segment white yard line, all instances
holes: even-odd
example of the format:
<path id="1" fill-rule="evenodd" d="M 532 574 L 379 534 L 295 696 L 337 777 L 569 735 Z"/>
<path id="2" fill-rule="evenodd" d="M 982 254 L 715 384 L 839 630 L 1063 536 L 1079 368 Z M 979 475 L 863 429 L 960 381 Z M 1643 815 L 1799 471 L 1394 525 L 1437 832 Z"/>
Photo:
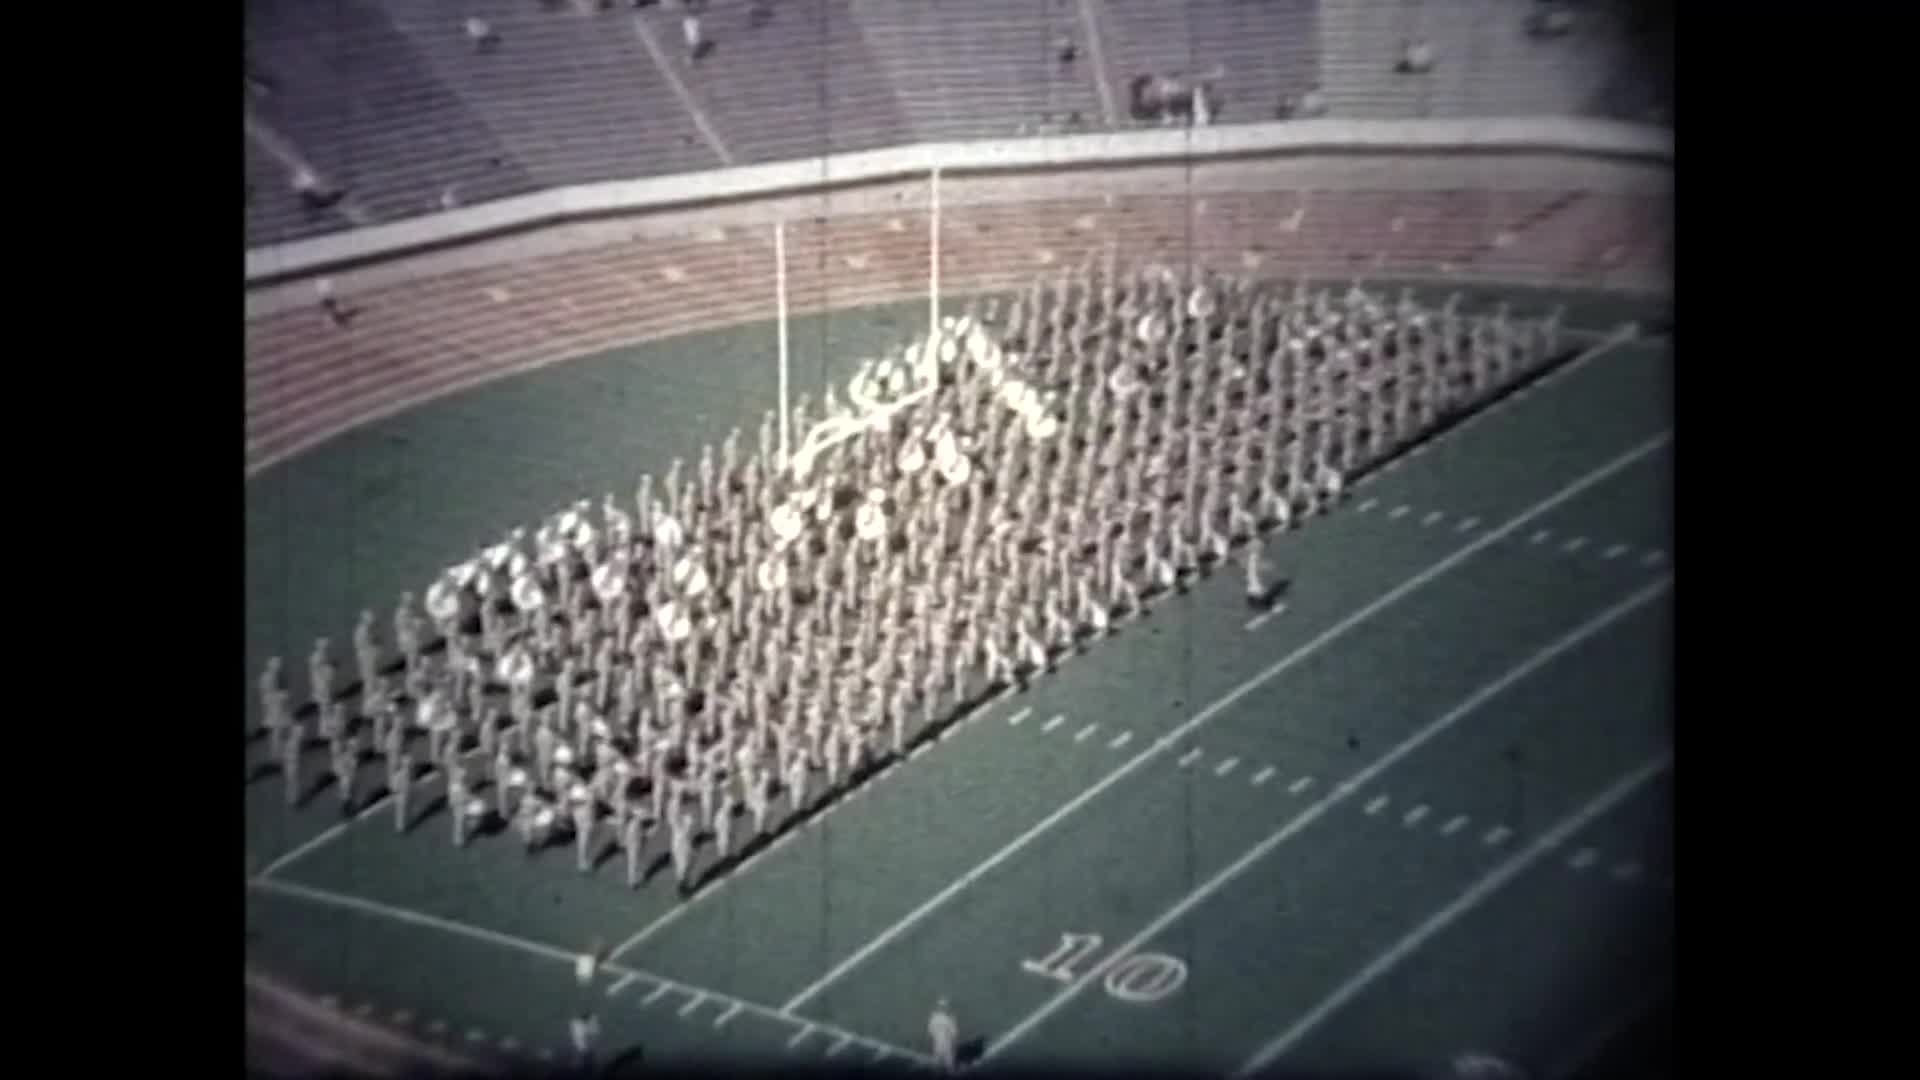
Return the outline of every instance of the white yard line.
<path id="1" fill-rule="evenodd" d="M 782 1012 L 799 1008 L 988 873 L 1091 800 L 1185 739 L 1189 734 L 1249 694 L 1399 601 L 1541 516 L 1666 446 L 1673 436 L 1668 429 L 1576 479 L 1493 530 L 1484 533 L 1351 614 L 1201 710 L 1034 825 L 889 926 L 793 996 L 782 1007 Z"/>
<path id="2" fill-rule="evenodd" d="M 1244 625 L 1247 631 L 1255 631 L 1272 619 L 1284 613 L 1288 606 L 1284 603 L 1277 603 L 1271 608 L 1248 620 Z"/>
<path id="3" fill-rule="evenodd" d="M 617 960 L 671 925 L 695 906 L 743 877 L 747 870 L 761 862 L 795 832 L 787 830 L 771 845 L 739 865 L 712 885 L 698 890 L 692 897 L 669 908 L 612 949 L 608 955 L 608 960 Z M 1009 689 L 996 695 L 948 727 L 948 733 L 956 732 L 964 725 L 975 723 L 1008 698 L 1014 692 Z M 822 823 L 830 815 L 849 803 L 844 799 L 837 799 L 807 820 L 806 826 Z M 896 759 L 868 778 L 861 788 L 876 783 L 906 763 Z M 908 762 L 919 757 L 933 746 L 933 742 L 923 741 L 908 754 Z M 629 980 L 622 979 L 610 992 L 617 993 Z M 1030 713 L 1031 709 L 1022 709 L 1020 714 Z"/>
<path id="4" fill-rule="evenodd" d="M 1562 843 L 1575 832 L 1632 795 L 1672 765 L 1671 751 L 1627 774 L 1521 852 L 1509 858 L 1379 956 L 1285 1030 L 1261 1047 L 1235 1074 L 1242 1077 L 1264 1069 L 1297 1044 L 1330 1015 L 1351 1001 L 1417 949 Z"/>
<path id="5" fill-rule="evenodd" d="M 982 1062 L 1004 1050 L 1077 996 L 1088 984 L 1127 959 L 1146 942 L 1243 873 L 1268 852 L 1319 819 L 1354 792 L 1374 782 L 1383 772 L 1448 730 L 1489 701 L 1534 672 L 1663 594 L 1671 584 L 1670 576 L 1641 589 L 1532 654 L 1528 658 L 1404 740 L 1376 761 L 1354 774 L 1175 904 L 1123 945 L 1114 950 L 993 1042 L 982 1055 Z"/>

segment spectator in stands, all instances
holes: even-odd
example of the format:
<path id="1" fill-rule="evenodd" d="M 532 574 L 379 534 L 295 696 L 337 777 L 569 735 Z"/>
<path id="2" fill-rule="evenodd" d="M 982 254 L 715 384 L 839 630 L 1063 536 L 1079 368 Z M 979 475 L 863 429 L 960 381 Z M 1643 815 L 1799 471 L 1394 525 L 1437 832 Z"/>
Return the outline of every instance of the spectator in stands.
<path id="1" fill-rule="evenodd" d="M 344 190 L 323 180 L 307 166 L 301 166 L 294 171 L 291 182 L 296 196 L 307 209 L 316 211 L 326 209 L 338 203 L 344 195 Z"/>
<path id="2" fill-rule="evenodd" d="M 771 22 L 774 16 L 774 10 L 772 0 L 751 0 L 748 13 L 748 20 L 749 26 L 756 29 L 764 26 Z"/>
<path id="3" fill-rule="evenodd" d="M 1527 17 L 1525 27 L 1527 34 L 1535 39 L 1552 39 L 1566 36 L 1572 32 L 1575 22 L 1574 12 L 1563 6 L 1554 4 L 1540 6 Z"/>
<path id="4" fill-rule="evenodd" d="M 682 23 L 683 36 L 690 61 L 696 62 L 703 58 L 711 49 L 711 43 L 704 38 L 700 18 L 689 9 L 689 13 L 683 16 Z"/>
<path id="5" fill-rule="evenodd" d="M 1394 69 L 1399 74 L 1426 74 L 1431 72 L 1434 62 L 1434 53 L 1431 45 L 1425 38 L 1415 38 L 1404 42 L 1401 56 Z"/>
<path id="6" fill-rule="evenodd" d="M 1173 123 L 1192 92 L 1181 79 L 1152 75 L 1142 75 L 1135 78 L 1130 86 L 1130 111 L 1134 119 L 1145 122 Z"/>
<path id="7" fill-rule="evenodd" d="M 1318 84 L 1311 85 L 1298 99 L 1284 96 L 1276 112 L 1276 118 L 1281 120 L 1318 118 L 1326 115 L 1327 109 L 1324 97 Z"/>
<path id="8" fill-rule="evenodd" d="M 316 291 L 319 297 L 320 306 L 332 324 L 338 327 L 344 327 L 348 325 L 357 312 L 343 304 L 335 295 L 332 279 L 323 277 L 316 282 Z"/>
<path id="9" fill-rule="evenodd" d="M 465 32 L 477 51 L 486 53 L 497 47 L 501 41 L 499 35 L 486 20 L 478 17 L 469 17 L 465 22 Z"/>
<path id="10" fill-rule="evenodd" d="M 461 204 L 457 184 L 447 184 L 439 195 L 439 208 L 443 211 L 448 211 L 458 208 Z"/>
<path id="11" fill-rule="evenodd" d="M 1054 50 L 1060 65 L 1071 65 L 1077 58 L 1077 47 L 1071 35 L 1063 33 L 1055 38 L 1054 45 Z"/>

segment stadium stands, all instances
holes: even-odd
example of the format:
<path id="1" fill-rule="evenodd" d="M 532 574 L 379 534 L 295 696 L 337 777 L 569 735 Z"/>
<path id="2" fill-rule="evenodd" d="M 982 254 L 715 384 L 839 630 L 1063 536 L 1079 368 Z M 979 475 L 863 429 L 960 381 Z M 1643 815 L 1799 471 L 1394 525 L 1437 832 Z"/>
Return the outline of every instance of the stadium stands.
<path id="1" fill-rule="evenodd" d="M 1537 5 L 1531 0 L 1322 0 L 1319 11 L 1321 80 L 1332 115 L 1355 118 L 1449 117 L 1589 114 L 1612 72 L 1633 68 L 1618 19 L 1601 5 L 1583 6 L 1573 34 L 1564 38 L 1537 41 L 1525 32 L 1526 17 Z M 1429 41 L 1435 54 L 1434 70 L 1424 75 L 1403 75 L 1392 70 L 1405 41 Z"/>
<path id="2" fill-rule="evenodd" d="M 703 35 L 716 46 L 697 66 L 679 63 L 684 51 L 678 30 L 663 13 L 647 16 L 670 46 L 691 94 L 722 135 L 736 161 L 743 163 L 810 157 L 914 141 L 889 81 L 890 75 L 870 46 L 849 0 L 799 0 L 778 5 L 772 22 L 754 27 L 745 5 L 718 5 L 703 17 Z"/>
<path id="3" fill-rule="evenodd" d="M 966 3 L 788 0 L 762 25 L 739 0 L 710 3 L 701 18 L 712 52 L 698 64 L 688 62 L 675 10 L 475 0 L 454 11 L 428 0 L 248 0 L 249 115 L 349 196 L 338 208 L 312 212 L 291 199 L 287 165 L 248 134 L 248 244 L 284 241 L 550 187 L 818 155 L 916 141 L 1013 137 L 1022 132 L 1133 123 L 1126 115 L 1127 81 L 1144 73 L 1212 75 L 1224 102 L 1215 123 L 1262 121 L 1317 82 L 1332 116 L 1360 118 L 1552 115 L 1606 112 L 1644 118 L 1650 102 L 1619 19 L 1600 5 L 1585 5 L 1570 36 L 1538 41 L 1524 31 L 1530 0 L 971 0 Z M 1437 64 L 1426 76 L 1397 75 L 1391 63 L 1409 37 L 1431 40 Z M 462 25 L 466 15 L 484 19 L 498 39 L 497 47 L 479 50 Z M 1059 57 L 1063 38 L 1076 46 L 1071 63 Z"/>
<path id="4" fill-rule="evenodd" d="M 1271 119 L 1280 100 L 1304 94 L 1317 77 L 1319 0 L 1277 0 L 1256 4 L 1225 0 L 1194 0 L 1177 6 L 1151 0 L 1105 0 L 1106 20 L 1113 33 L 1107 51 L 1110 64 L 1126 80 L 1144 74 L 1190 73 L 1199 76 L 1220 73 L 1214 84 L 1223 94 L 1223 105 L 1214 122 L 1239 122 Z"/>
<path id="5" fill-rule="evenodd" d="M 1090 63 L 1061 63 L 1054 44 L 1061 35 L 1083 36 L 1075 4 L 1066 0 L 971 0 L 966 4 L 867 4 L 855 6 L 855 16 L 884 69 L 918 141 L 1009 137 L 1047 122 L 1058 128 L 1076 114 L 1086 128 L 1101 127 L 1101 109 Z"/>
<path id="6" fill-rule="evenodd" d="M 252 102 L 251 109 L 266 126 L 297 149 L 320 174 L 348 189 L 353 201 L 376 221 L 431 212 L 447 185 L 459 185 L 468 200 L 477 201 L 533 189 L 535 184 L 495 135 L 497 119 L 482 116 L 450 88 L 427 55 L 395 25 L 378 5 L 364 0 L 343 0 L 321 4 L 287 0 L 248 0 L 247 32 L 254 64 L 274 76 L 276 91 Z M 309 215 L 306 225 L 341 227 L 349 223 L 339 215 Z M 250 242 L 276 236 L 262 220 L 250 219 Z M 442 19 L 447 35 L 470 50 L 456 20 Z"/>

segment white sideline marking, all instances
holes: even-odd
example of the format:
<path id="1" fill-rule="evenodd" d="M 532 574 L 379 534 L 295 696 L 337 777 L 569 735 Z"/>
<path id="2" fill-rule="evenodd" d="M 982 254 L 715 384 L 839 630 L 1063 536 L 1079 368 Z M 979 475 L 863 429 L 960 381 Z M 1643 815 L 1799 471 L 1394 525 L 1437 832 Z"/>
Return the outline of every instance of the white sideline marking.
<path id="1" fill-rule="evenodd" d="M 1562 550 L 1566 553 L 1574 553 L 1582 549 L 1587 544 L 1587 539 L 1583 536 L 1576 536 L 1565 544 Z"/>
<path id="2" fill-rule="evenodd" d="M 1647 440 L 1566 485 L 1493 530 L 1484 533 L 1357 610 L 1236 687 L 1158 739 L 916 907 L 793 996 L 780 1010 L 785 1013 L 798 1008 L 892 941 L 1080 807 L 1172 747 L 1227 708 L 1391 605 L 1537 518 L 1666 445 L 1673 437 L 1670 429 Z M 1662 589 L 1671 581 L 1670 577 L 1649 588 Z"/>
<path id="3" fill-rule="evenodd" d="M 1246 630 L 1251 631 L 1257 630 L 1266 623 L 1284 612 L 1287 606 L 1283 603 L 1279 603 L 1268 610 L 1250 619 L 1244 624 Z"/>
<path id="4" fill-rule="evenodd" d="M 466 1036 L 467 1040 L 471 1042 L 481 1042 L 486 1041 L 486 1033 L 481 1029 L 476 1027 L 467 1029 Z"/>
<path id="5" fill-rule="evenodd" d="M 1421 805 L 1408 812 L 1403 818 L 1403 825 L 1407 827 L 1414 827 L 1428 815 L 1430 809 L 1425 805 Z"/>
<path id="6" fill-rule="evenodd" d="M 1387 805 L 1390 801 L 1389 796 L 1383 794 L 1370 801 L 1364 808 L 1364 812 L 1369 815 L 1375 815 Z"/>
<path id="7" fill-rule="evenodd" d="M 1289 794 L 1297 795 L 1307 790 L 1314 782 L 1314 777 L 1310 776 L 1303 776 L 1294 782 L 1288 789 Z"/>
<path id="8" fill-rule="evenodd" d="M 313 838 L 289 851 L 272 862 L 256 876 L 261 879 L 267 879 L 291 864 L 341 836 L 353 825 L 383 809 L 391 801 L 391 793 L 383 794 L 355 812 L 348 820 L 338 822 Z M 441 778 L 439 769 L 427 769 L 414 782 L 416 791 Z"/>
<path id="9" fill-rule="evenodd" d="M 1530 543 L 1536 545 L 1543 543 L 1549 538 L 1551 534 L 1550 530 L 1542 529 L 1535 532 L 1529 539 Z"/>
<path id="10" fill-rule="evenodd" d="M 501 1050 L 510 1054 L 517 1053 L 521 1044 L 517 1038 L 511 1035 L 505 1035 L 499 1040 L 498 1045 Z"/>
<path id="11" fill-rule="evenodd" d="M 1506 841 L 1512 834 L 1511 830 L 1502 824 L 1491 829 L 1485 834 L 1483 842 L 1487 846 L 1498 846 Z"/>
<path id="12" fill-rule="evenodd" d="M 1259 786 L 1265 784 L 1275 771 L 1274 766 L 1266 766 L 1253 775 L 1251 782 L 1254 786 Z"/>
<path id="13" fill-rule="evenodd" d="M 695 993 L 682 1008 L 678 1010 L 677 1015 L 684 1018 L 694 1011 L 706 1000 L 704 994 Z"/>
<path id="14" fill-rule="evenodd" d="M 1194 748 L 1187 754 L 1180 758 L 1177 764 L 1180 768 L 1185 768 L 1190 766 L 1202 756 L 1202 752 L 1198 748 Z"/>
<path id="15" fill-rule="evenodd" d="M 1430 512 L 1421 520 L 1421 527 L 1429 527 L 1438 522 L 1444 516 L 1442 512 L 1437 510 Z"/>
<path id="16" fill-rule="evenodd" d="M 1659 549 L 1654 549 L 1646 554 L 1641 560 L 1641 566 L 1652 566 L 1662 561 L 1665 557 L 1665 552 Z"/>
<path id="17" fill-rule="evenodd" d="M 1629 773 L 1521 852 L 1501 864 L 1354 975 L 1300 1019 L 1260 1048 L 1234 1075 L 1243 1076 L 1266 1068 L 1326 1019 L 1446 927 L 1479 904 L 1581 828 L 1628 797 L 1671 764 L 1670 752 Z"/>
<path id="18" fill-rule="evenodd" d="M 1611 873 L 1614 878 L 1624 881 L 1631 880 L 1639 875 L 1642 869 L 1638 862 L 1629 861 L 1617 865 L 1612 869 Z"/>
<path id="19" fill-rule="evenodd" d="M 1075 735 L 1073 741 L 1077 743 L 1082 741 L 1091 736 L 1098 727 L 1097 722 L 1090 724 Z"/>
<path id="20" fill-rule="evenodd" d="M 717 1017 L 713 1024 L 714 1029 L 723 1027 L 738 1013 L 742 1010 L 742 1006 L 738 1003 L 734 1003 Z"/>
<path id="21" fill-rule="evenodd" d="M 1023 722 L 1034 710 L 1030 707 L 1024 707 L 1009 716 L 1008 721 L 1009 725 L 1017 726 Z"/>
<path id="22" fill-rule="evenodd" d="M 798 1032 L 787 1041 L 786 1046 L 790 1049 L 795 1047 L 814 1031 L 814 1026 L 809 1023 L 803 1026 Z"/>
<path id="23" fill-rule="evenodd" d="M 1373 507 L 1377 505 L 1377 499 L 1369 497 L 1357 505 L 1357 512 L 1364 513 L 1370 511 Z"/>
<path id="24" fill-rule="evenodd" d="M 1144 944 L 1245 871 L 1275 847 L 1329 813 L 1348 796 L 1374 782 L 1386 770 L 1413 753 L 1522 679 L 1664 592 L 1673 579 L 1669 576 L 1632 594 L 1536 652 L 1514 668 L 1479 689 L 1443 715 L 1421 728 L 1380 758 L 1335 786 L 1333 790 L 1244 853 L 1107 955 L 994 1042 L 981 1054 L 981 1063 L 1005 1049 L 1117 965 L 1126 961 Z M 1652 776 L 1651 771 L 1642 770 L 1642 779 Z"/>
<path id="25" fill-rule="evenodd" d="M 835 1056 L 843 1050 L 851 1041 L 851 1036 L 843 1034 L 828 1048 L 825 1056 L 830 1058 Z"/>
<path id="26" fill-rule="evenodd" d="M 1480 520 L 1479 518 L 1470 516 L 1462 520 L 1456 527 L 1456 532 L 1465 532 L 1470 531 L 1478 525 Z"/>
<path id="27" fill-rule="evenodd" d="M 1396 520 L 1406 515 L 1411 511 L 1411 507 L 1405 504 L 1400 504 L 1393 509 L 1389 514 L 1390 519 Z"/>
<path id="28" fill-rule="evenodd" d="M 1043 724 L 1041 729 L 1043 734 L 1049 733 L 1066 721 L 1066 717 L 1062 714 L 1056 714 Z"/>
<path id="29" fill-rule="evenodd" d="M 671 987 L 667 983 L 662 983 L 657 986 L 653 992 L 643 999 L 642 1004 L 643 1006 L 651 1004 L 670 991 Z"/>
<path id="30" fill-rule="evenodd" d="M 1621 544 L 1615 544 L 1607 548 L 1602 557 L 1607 560 L 1612 560 L 1617 558 L 1628 550 L 1627 545 Z"/>
<path id="31" fill-rule="evenodd" d="M 1451 835 L 1458 831 L 1466 825 L 1470 819 L 1468 815 L 1458 815 L 1447 823 L 1440 831 L 1442 836 Z"/>
<path id="32" fill-rule="evenodd" d="M 1236 757 L 1228 759 L 1215 769 L 1215 775 L 1218 777 L 1223 777 L 1227 775 L 1237 767 L 1240 759 Z"/>
<path id="33" fill-rule="evenodd" d="M 1132 738 L 1132 731 L 1124 731 L 1110 741 L 1108 745 L 1110 749 L 1119 749 L 1125 746 Z"/>
<path id="34" fill-rule="evenodd" d="M 1593 848 L 1583 848 L 1568 860 L 1568 866 L 1572 869 L 1578 871 L 1584 871 L 1598 861 L 1599 855 Z"/>

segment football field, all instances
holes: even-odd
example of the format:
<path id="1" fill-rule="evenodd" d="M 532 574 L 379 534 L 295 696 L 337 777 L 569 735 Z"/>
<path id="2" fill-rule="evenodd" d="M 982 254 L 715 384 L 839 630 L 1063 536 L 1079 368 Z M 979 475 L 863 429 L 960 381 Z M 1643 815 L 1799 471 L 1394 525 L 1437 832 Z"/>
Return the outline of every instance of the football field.
<path id="1" fill-rule="evenodd" d="M 454 849 L 445 813 L 427 813 L 403 834 L 380 804 L 345 821 L 327 790 L 289 811 L 277 776 L 250 768 L 247 798 L 249 961 L 357 1013 L 491 1061 L 563 1059 L 568 1015 L 581 1006 L 572 957 L 596 940 L 614 951 L 591 990 L 608 1058 L 638 1048 L 647 1063 L 924 1064 L 928 1012 L 944 997 L 985 1065 L 1431 1075 L 1468 1053 L 1492 1056 L 1543 1076 L 1570 1075 L 1671 992 L 1672 352 L 1662 340 L 1600 346 L 1365 479 L 1333 513 L 1265 541 L 1269 565 L 1292 581 L 1283 612 L 1256 616 L 1232 567 L 1171 596 L 1021 692 L 997 698 L 801 827 L 782 834 L 683 903 L 662 876 L 630 892 L 616 858 L 582 876 L 566 847 L 531 855 L 505 834 Z M 473 548 L 576 497 L 618 491 L 771 404 L 771 381 L 719 357 L 760 356 L 757 327 L 577 362 L 470 392 L 346 436 L 249 481 L 249 669 L 275 650 L 298 672 L 314 635 L 344 643 L 362 605 L 386 619 L 395 596 Z M 911 334 L 911 310 L 795 322 L 801 389 L 841 377 L 837 360 Z M 1602 331 L 1634 310 L 1620 301 L 1525 295 L 1516 307 L 1570 298 L 1573 324 Z"/>

